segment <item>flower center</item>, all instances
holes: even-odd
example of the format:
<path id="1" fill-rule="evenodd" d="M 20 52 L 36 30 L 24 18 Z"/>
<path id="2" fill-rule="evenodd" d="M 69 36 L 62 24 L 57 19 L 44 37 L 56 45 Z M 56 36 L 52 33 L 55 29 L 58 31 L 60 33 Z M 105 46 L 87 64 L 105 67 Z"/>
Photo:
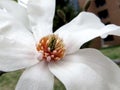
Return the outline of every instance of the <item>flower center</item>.
<path id="1" fill-rule="evenodd" d="M 60 60 L 64 57 L 65 51 L 65 49 L 62 39 L 60 39 L 57 35 L 53 34 L 51 35 L 49 35 L 42 38 L 37 45 L 37 47 L 36 47 L 38 52 L 39 52 L 41 56 L 42 54 L 42 58 L 40 58 L 38 57 L 39 60 L 42 60 L 40 59 L 47 61 L 48 62 L 52 61 L 56 61 Z"/>

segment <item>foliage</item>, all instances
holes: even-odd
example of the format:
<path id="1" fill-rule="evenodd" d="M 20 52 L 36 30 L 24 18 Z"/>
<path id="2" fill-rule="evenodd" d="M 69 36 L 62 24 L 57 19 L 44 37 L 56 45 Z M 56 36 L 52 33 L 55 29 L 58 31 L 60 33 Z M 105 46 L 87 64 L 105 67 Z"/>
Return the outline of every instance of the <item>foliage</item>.
<path id="1" fill-rule="evenodd" d="M 17 2 L 19 0 L 13 0 Z"/>
<path id="2" fill-rule="evenodd" d="M 14 71 L 16 72 L 12 72 L 4 74 L 0 77 L 0 90 L 14 90 L 14 89 L 19 78 L 21 74 L 21 71 Z"/>
<path id="3" fill-rule="evenodd" d="M 67 23 L 72 20 L 75 16 L 77 16 L 78 13 L 76 12 L 72 5 L 71 5 L 69 0 L 56 0 L 56 10 L 54 20 L 54 28 L 53 26 L 54 32 L 56 30 L 61 26 Z"/>
<path id="4" fill-rule="evenodd" d="M 112 59 L 120 59 L 120 46 L 111 46 L 113 47 L 109 47 L 101 49 L 101 52 L 108 57 Z"/>

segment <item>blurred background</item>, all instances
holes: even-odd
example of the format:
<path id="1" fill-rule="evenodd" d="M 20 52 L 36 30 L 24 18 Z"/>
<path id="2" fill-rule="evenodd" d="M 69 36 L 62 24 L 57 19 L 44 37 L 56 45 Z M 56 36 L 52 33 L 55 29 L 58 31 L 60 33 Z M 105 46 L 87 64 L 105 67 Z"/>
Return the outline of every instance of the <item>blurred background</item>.
<path id="1" fill-rule="evenodd" d="M 78 13 L 82 11 L 83 10 L 90 12 L 92 12 L 98 16 L 104 24 L 113 24 L 120 25 L 120 0 L 56 0 L 56 9 L 54 21 L 53 31 L 57 30 L 59 27 L 67 23 L 73 19 L 74 17 L 78 15 Z M 120 37 L 111 35 L 110 35 L 105 38 L 106 39 L 100 39 L 102 38 L 98 37 L 83 45 L 82 48 L 84 48 L 89 47 L 98 49 L 104 54 L 110 58 L 116 63 L 119 65 L 120 65 Z M 14 89 L 16 85 L 17 81 L 19 78 L 23 70 L 20 70 L 18 71 L 7 73 L 0 72 L 0 90 L 14 90 Z M 55 79 L 55 81 L 54 90 L 65 90 L 65 88 L 64 86 L 59 80 Z M 18 0 L 14 0 L 16 1 Z"/>

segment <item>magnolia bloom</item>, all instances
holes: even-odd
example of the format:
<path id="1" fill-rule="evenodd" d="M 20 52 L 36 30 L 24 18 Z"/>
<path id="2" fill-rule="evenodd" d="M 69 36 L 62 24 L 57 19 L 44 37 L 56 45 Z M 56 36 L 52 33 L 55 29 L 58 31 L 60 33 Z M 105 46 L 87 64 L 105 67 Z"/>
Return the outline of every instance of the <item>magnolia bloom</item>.
<path id="1" fill-rule="evenodd" d="M 55 8 L 55 0 L 29 0 L 29 2 L 21 3 L 19 4 L 11 0 L 0 0 L 0 71 L 8 72 L 17 70 L 25 68 L 25 70 L 17 83 L 16 90 L 53 90 L 54 80 L 55 75 L 65 86 L 67 90 L 120 90 L 120 71 L 119 67 L 115 64 L 108 58 L 106 57 L 97 50 L 88 48 L 89 49 L 79 49 L 83 44 L 99 36 L 105 36 L 109 34 L 116 35 L 120 35 L 120 27 L 111 24 L 106 26 L 102 24 L 98 17 L 91 13 L 86 12 L 82 12 L 70 22 L 57 30 L 53 34 L 52 29 L 52 22 L 54 14 Z"/>

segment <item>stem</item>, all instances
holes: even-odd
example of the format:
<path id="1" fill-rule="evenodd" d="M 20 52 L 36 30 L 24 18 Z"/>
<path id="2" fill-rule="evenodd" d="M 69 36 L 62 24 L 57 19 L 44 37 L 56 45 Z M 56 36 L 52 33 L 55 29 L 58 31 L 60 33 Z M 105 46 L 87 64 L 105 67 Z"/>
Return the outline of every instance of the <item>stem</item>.
<path id="1" fill-rule="evenodd" d="M 83 11 L 87 11 L 91 3 L 91 0 L 86 0 L 85 4 L 83 8 Z"/>

